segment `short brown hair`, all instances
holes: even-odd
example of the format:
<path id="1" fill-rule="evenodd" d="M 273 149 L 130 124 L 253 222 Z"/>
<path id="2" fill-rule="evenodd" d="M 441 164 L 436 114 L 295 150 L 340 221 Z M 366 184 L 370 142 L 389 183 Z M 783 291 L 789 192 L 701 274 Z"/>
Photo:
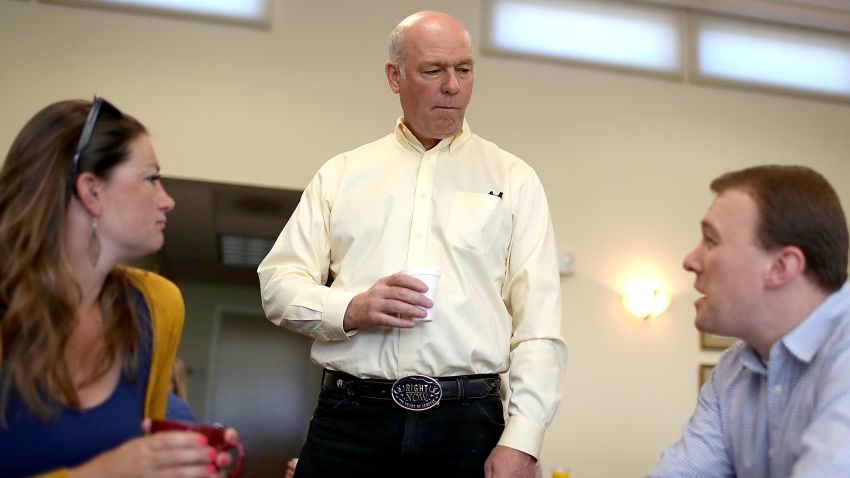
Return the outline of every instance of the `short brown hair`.
<path id="1" fill-rule="evenodd" d="M 762 165 L 727 173 L 715 179 L 711 184 L 711 190 L 718 194 L 730 189 L 742 190 L 752 196 L 758 208 L 758 220 L 756 235 L 761 247 L 767 250 L 790 245 L 801 248 L 806 260 L 805 275 L 813 280 L 825 291 L 831 292 L 840 288 L 847 279 L 848 257 L 848 231 L 844 214 L 838 196 L 827 180 L 819 173 L 805 166 L 773 165 Z"/>

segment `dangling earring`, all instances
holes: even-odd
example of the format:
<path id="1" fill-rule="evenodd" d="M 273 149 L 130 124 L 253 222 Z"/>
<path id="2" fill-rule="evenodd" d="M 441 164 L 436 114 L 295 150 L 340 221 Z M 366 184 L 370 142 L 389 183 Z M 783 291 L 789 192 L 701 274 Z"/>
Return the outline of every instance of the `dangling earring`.
<path id="1" fill-rule="evenodd" d="M 97 229 L 98 225 L 97 218 L 93 218 L 91 226 L 91 234 L 89 238 L 88 249 L 88 255 L 91 264 L 94 268 L 97 264 L 101 250 L 101 244 L 99 238 L 97 234 Z"/>

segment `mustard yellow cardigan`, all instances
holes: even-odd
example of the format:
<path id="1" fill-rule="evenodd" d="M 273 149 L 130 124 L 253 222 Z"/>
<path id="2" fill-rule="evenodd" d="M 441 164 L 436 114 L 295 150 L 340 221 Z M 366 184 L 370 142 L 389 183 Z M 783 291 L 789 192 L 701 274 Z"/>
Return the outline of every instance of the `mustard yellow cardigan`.
<path id="1" fill-rule="evenodd" d="M 176 285 L 163 277 L 151 272 L 133 268 L 123 268 L 133 286 L 140 290 L 145 299 L 150 315 L 153 335 L 151 364 L 149 373 L 142 417 L 163 419 L 165 415 L 167 399 L 173 364 L 182 331 L 185 311 L 182 295 Z M 68 476 L 68 469 L 62 469 L 37 476 L 41 478 L 59 478 Z M 0 357 L 2 357 L 2 342 L 0 342 Z"/>

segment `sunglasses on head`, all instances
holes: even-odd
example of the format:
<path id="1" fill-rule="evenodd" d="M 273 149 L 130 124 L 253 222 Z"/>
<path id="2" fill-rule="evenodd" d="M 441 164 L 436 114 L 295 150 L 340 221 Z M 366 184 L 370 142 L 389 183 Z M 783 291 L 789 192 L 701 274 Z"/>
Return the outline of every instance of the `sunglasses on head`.
<path id="1" fill-rule="evenodd" d="M 102 105 L 104 100 L 99 96 L 95 95 L 92 106 L 88 115 L 72 160 L 71 171 L 71 181 L 72 187 L 76 195 L 76 188 L 75 184 L 79 171 L 79 163 L 81 155 L 90 142 L 95 125 Z"/>

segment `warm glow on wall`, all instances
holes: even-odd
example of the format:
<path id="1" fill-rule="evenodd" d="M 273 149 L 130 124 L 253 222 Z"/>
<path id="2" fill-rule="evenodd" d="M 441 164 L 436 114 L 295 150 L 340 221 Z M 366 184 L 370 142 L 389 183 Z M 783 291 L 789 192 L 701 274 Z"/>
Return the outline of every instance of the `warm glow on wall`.
<path id="1" fill-rule="evenodd" d="M 626 284 L 622 298 L 624 305 L 629 312 L 639 318 L 644 319 L 661 315 L 668 307 L 670 303 L 669 295 L 664 290 L 658 281 L 650 279 L 637 278 L 631 280 Z"/>

